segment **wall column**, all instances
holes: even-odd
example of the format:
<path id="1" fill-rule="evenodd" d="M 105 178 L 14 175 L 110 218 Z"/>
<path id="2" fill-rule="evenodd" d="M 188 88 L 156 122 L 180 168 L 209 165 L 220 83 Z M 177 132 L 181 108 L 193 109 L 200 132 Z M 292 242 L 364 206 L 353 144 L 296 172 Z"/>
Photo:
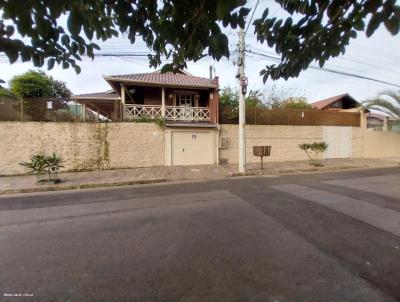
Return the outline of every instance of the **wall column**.
<path id="1" fill-rule="evenodd" d="M 121 86 L 121 103 L 122 107 L 121 113 L 121 117 L 122 123 L 125 119 L 125 88 L 123 84 Z"/>
<path id="2" fill-rule="evenodd" d="M 161 102 L 162 100 L 161 113 L 162 117 L 164 118 L 166 114 L 165 98 L 165 87 L 162 87 L 161 90 Z"/>
<path id="3" fill-rule="evenodd" d="M 81 105 L 81 113 L 82 121 L 85 122 L 86 120 L 86 104 L 84 103 L 82 104 Z"/>
<path id="4" fill-rule="evenodd" d="M 388 120 L 389 122 L 389 117 L 385 117 L 383 121 L 383 131 L 389 131 Z"/>

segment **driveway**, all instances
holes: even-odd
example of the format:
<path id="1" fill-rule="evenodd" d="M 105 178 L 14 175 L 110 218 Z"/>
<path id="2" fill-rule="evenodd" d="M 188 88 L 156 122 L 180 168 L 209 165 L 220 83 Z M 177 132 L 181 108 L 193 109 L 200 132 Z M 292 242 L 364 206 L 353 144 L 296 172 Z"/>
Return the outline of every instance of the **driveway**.
<path id="1" fill-rule="evenodd" d="M 400 301 L 400 168 L 390 168 L 300 175 L 237 178 L 214 181 L 188 182 L 103 189 L 6 196 L 0 197 L 0 301 L 281 301 Z"/>

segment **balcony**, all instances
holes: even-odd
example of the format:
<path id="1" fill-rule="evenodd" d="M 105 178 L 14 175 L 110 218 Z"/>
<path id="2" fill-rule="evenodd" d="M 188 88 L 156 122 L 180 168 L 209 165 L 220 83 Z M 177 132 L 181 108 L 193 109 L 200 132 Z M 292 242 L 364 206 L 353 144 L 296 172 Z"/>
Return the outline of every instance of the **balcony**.
<path id="1" fill-rule="evenodd" d="M 208 107 L 196 107 L 174 106 L 165 106 L 164 108 L 160 105 L 147 105 L 129 104 L 125 104 L 125 120 L 132 120 L 140 118 L 164 118 L 168 120 L 183 121 L 210 121 L 210 111 Z"/>

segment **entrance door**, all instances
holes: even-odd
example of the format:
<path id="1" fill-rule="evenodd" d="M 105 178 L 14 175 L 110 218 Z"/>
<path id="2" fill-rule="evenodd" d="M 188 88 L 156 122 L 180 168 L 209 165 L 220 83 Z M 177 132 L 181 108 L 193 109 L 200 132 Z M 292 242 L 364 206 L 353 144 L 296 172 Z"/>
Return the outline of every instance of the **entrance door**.
<path id="1" fill-rule="evenodd" d="M 192 94 L 178 94 L 177 97 L 178 100 L 177 101 L 178 106 L 183 107 L 179 109 L 179 117 L 182 119 L 191 119 L 193 116 L 192 101 L 193 101 Z"/>
<path id="2" fill-rule="evenodd" d="M 192 107 L 192 95 L 190 94 L 179 94 L 177 95 L 178 101 L 178 106 L 191 107 Z"/>

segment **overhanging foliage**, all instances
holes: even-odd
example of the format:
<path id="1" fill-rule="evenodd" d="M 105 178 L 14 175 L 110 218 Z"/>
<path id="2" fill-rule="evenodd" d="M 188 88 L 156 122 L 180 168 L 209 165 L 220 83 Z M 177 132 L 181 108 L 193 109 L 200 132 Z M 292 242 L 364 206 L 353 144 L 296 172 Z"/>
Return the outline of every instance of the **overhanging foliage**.
<path id="1" fill-rule="evenodd" d="M 66 68 L 73 66 L 78 73 L 80 69 L 76 62 L 85 54 L 93 58 L 95 49 L 99 49 L 98 45 L 91 42 L 94 38 L 105 41 L 122 33 L 134 44 L 139 36 L 155 54 L 149 56 L 150 67 L 160 66 L 162 56 L 172 60 L 171 64 L 164 65 L 163 70 L 183 68 L 188 60 L 196 61 L 207 55 L 217 60 L 229 56 L 229 38 L 222 32 L 221 27 L 243 28 L 249 9 L 245 0 L 169 0 L 159 1 L 153 0 L 143 1 L 109 0 L 105 1 L 93 0 L 74 0 L 68 1 L 34 0 L 26 1 L 0 0 L 0 9 L 3 14 L 0 23 L 0 52 L 4 52 L 12 64 L 19 58 L 23 61 L 32 61 L 35 66 L 43 66 L 46 59 L 49 70 L 57 63 Z M 331 58 L 344 53 L 349 41 L 357 36 L 357 32 L 364 31 L 369 38 L 382 23 L 393 34 L 398 34 L 400 26 L 400 9 L 395 0 L 274 0 L 292 16 L 285 19 L 271 17 L 267 8 L 260 18 L 254 21 L 254 32 L 260 42 L 274 48 L 281 57 L 281 64 L 268 66 L 260 72 L 265 82 L 269 78 L 274 79 L 296 77 L 314 61 L 318 61 L 321 67 Z M 26 43 L 15 37 L 17 32 L 24 37 L 30 38 L 30 43 Z M 59 20 L 62 15 L 67 16 L 67 26 L 61 26 Z"/>

